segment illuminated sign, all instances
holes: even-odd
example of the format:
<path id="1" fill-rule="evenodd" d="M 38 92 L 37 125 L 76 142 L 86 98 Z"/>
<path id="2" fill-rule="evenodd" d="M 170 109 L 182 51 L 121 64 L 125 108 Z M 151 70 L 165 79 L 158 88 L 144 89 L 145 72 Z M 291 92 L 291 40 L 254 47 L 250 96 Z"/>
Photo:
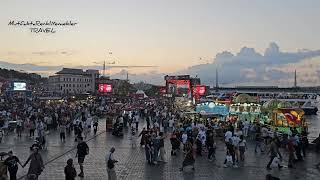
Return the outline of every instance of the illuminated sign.
<path id="1" fill-rule="evenodd" d="M 206 86 L 203 86 L 200 85 L 193 87 L 193 95 L 198 96 L 196 95 L 200 96 L 203 96 L 206 92 Z"/>
<path id="2" fill-rule="evenodd" d="M 13 82 L 13 90 L 16 91 L 25 91 L 26 89 L 26 83 L 24 82 Z"/>
<path id="3" fill-rule="evenodd" d="M 99 87 L 98 92 L 103 93 L 108 93 L 112 92 L 112 85 L 110 84 L 99 84 Z"/>
<path id="4" fill-rule="evenodd" d="M 168 93 L 179 94 L 188 94 L 190 91 L 190 80 L 178 80 L 172 79 L 174 80 L 167 80 L 167 83 Z"/>

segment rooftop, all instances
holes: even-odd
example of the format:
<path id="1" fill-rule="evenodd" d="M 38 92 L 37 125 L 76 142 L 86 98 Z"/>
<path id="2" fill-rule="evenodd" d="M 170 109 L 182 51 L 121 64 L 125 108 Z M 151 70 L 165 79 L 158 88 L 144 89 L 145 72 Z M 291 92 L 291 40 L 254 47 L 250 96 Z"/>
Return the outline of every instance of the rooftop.
<path id="1" fill-rule="evenodd" d="M 56 74 L 68 74 L 81 75 L 85 75 L 84 71 L 81 69 L 66 68 L 63 68 L 63 69 L 57 72 Z"/>

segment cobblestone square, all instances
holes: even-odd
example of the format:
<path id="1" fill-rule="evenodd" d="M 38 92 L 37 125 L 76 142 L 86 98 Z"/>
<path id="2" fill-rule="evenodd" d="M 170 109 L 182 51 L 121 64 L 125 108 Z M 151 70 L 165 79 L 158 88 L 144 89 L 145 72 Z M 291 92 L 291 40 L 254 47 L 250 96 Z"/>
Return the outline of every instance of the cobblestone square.
<path id="1" fill-rule="evenodd" d="M 264 180 L 266 174 L 270 173 L 275 176 L 280 177 L 281 180 L 290 180 L 295 179 L 316 180 L 320 175 L 320 171 L 313 166 L 320 160 L 320 155 L 313 152 L 309 152 L 303 163 L 296 164 L 296 169 L 289 169 L 285 167 L 282 170 L 274 169 L 268 172 L 265 167 L 269 159 L 266 154 L 254 153 L 254 145 L 250 141 L 246 156 L 246 161 L 237 168 L 224 168 L 223 163 L 225 156 L 225 150 L 222 141 L 218 141 L 218 147 L 216 153 L 216 160 L 212 162 L 208 161 L 205 155 L 201 157 L 196 157 L 195 170 L 187 169 L 183 172 L 179 172 L 183 159 L 183 153 L 179 151 L 178 156 L 170 156 L 171 145 L 168 139 L 165 141 L 167 163 L 160 163 L 157 165 L 150 165 L 146 162 L 144 148 L 139 147 L 139 141 L 136 148 L 131 147 L 128 133 L 126 129 L 124 137 L 116 137 L 111 135 L 111 132 L 106 132 L 104 122 L 100 122 L 98 134 L 95 138 L 91 135 L 87 138 L 87 142 L 90 148 L 90 152 L 85 160 L 84 167 L 85 177 L 80 179 L 90 180 L 107 179 L 105 156 L 111 147 L 116 147 L 115 158 L 119 161 L 116 165 L 116 170 L 118 179 L 125 180 L 190 180 L 194 179 L 199 180 L 205 179 L 222 180 Z M 64 180 L 64 169 L 67 159 L 73 158 L 78 173 L 80 171 L 75 156 L 76 152 L 74 138 L 73 134 L 67 136 L 66 143 L 61 143 L 57 132 L 52 131 L 48 136 L 48 146 L 47 150 L 40 151 L 46 164 L 45 169 L 39 179 L 48 180 Z M 4 151 L 13 150 L 23 163 L 30 153 L 29 148 L 33 141 L 29 138 L 23 137 L 19 139 L 10 135 L 4 139 L 4 141 L 0 146 L 0 151 Z M 28 167 L 20 168 L 18 174 L 20 178 L 26 174 Z M 285 157 L 283 163 L 286 167 L 286 161 L 288 157 Z"/>

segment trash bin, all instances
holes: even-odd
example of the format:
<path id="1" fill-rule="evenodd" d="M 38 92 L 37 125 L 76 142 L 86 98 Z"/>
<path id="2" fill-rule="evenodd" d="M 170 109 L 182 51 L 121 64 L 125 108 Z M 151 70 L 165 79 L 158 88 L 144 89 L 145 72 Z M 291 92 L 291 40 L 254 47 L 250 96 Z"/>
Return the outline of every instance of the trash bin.
<path id="1" fill-rule="evenodd" d="M 109 116 L 107 116 L 106 121 L 106 131 L 111 131 L 112 129 L 112 118 Z"/>

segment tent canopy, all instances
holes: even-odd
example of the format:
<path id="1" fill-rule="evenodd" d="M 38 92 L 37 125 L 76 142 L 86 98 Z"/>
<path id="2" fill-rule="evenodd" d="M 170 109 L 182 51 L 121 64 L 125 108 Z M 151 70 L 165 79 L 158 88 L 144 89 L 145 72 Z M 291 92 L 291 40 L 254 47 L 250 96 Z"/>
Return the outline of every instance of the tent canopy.
<path id="1" fill-rule="evenodd" d="M 142 94 L 144 98 L 147 98 L 148 97 L 143 90 L 137 90 L 135 94 L 140 94 L 138 95 Z"/>

